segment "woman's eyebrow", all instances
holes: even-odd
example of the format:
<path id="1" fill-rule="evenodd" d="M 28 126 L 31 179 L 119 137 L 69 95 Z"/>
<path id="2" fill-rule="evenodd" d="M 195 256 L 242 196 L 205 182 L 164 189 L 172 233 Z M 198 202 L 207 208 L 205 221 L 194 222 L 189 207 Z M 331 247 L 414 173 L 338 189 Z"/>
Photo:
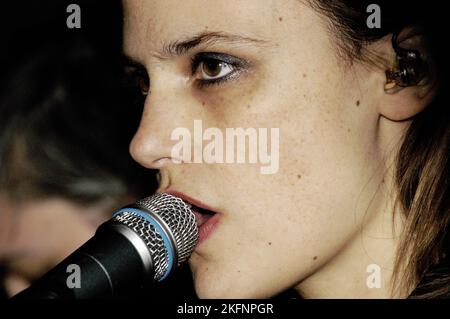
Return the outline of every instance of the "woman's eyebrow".
<path id="1" fill-rule="evenodd" d="M 240 35 L 231 34 L 223 32 L 204 32 L 183 40 L 179 40 L 163 44 L 161 53 L 152 55 L 160 59 L 163 59 L 175 56 L 180 56 L 186 54 L 191 50 L 199 45 L 219 43 L 238 44 L 247 44 L 261 46 L 267 45 L 270 41 L 259 39 L 257 39 Z M 123 52 L 123 66 L 139 69 L 145 69 L 144 65 L 136 59 Z"/>
<path id="2" fill-rule="evenodd" d="M 163 49 L 162 52 L 164 56 L 178 56 L 183 55 L 187 53 L 194 48 L 200 45 L 217 43 L 242 44 L 264 45 L 269 41 L 238 35 L 221 32 L 204 32 L 184 40 L 180 41 L 176 41 L 163 45 Z"/>

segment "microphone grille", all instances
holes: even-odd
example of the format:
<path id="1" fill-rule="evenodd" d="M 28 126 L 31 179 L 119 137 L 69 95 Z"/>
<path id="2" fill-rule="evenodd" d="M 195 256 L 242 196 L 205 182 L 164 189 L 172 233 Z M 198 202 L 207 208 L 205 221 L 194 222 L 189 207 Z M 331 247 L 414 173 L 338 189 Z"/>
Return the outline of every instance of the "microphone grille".
<path id="1" fill-rule="evenodd" d="M 159 231 L 157 231 L 154 225 L 150 223 L 140 215 L 129 209 L 125 208 L 120 211 L 118 215 L 114 216 L 113 220 L 125 225 L 134 231 L 144 242 L 150 252 L 152 258 L 153 268 L 153 276 L 154 280 L 158 281 L 162 280 L 170 273 L 169 268 L 169 248 L 165 244 L 162 236 Z"/>
<path id="2" fill-rule="evenodd" d="M 147 246 L 152 257 L 154 273 L 154 279 L 158 281 L 165 279 L 174 267 L 186 261 L 192 253 L 198 241 L 198 228 L 195 216 L 192 212 L 189 205 L 179 198 L 162 192 L 140 200 L 136 202 L 134 207 L 125 207 L 115 214 L 113 219 L 127 226 L 132 229 L 143 239 Z"/>
<path id="3" fill-rule="evenodd" d="M 178 265 L 187 260 L 191 254 L 197 243 L 198 237 L 198 228 L 195 216 L 191 210 L 189 205 L 179 198 L 169 194 L 161 193 L 143 199 L 136 202 L 137 206 L 144 208 L 158 216 L 164 221 L 170 230 L 171 230 L 175 240 L 175 248 L 177 251 L 177 255 Z"/>

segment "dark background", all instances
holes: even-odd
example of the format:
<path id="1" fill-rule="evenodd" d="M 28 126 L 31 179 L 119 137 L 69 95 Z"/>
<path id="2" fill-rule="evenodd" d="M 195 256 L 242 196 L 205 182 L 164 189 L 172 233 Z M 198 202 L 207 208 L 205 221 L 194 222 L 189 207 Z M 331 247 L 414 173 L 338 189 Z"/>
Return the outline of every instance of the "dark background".
<path id="1" fill-rule="evenodd" d="M 138 126 L 141 114 L 143 101 L 133 85 L 123 76 L 121 51 L 122 39 L 122 23 L 121 2 L 114 0 L 84 0 L 76 1 L 56 0 L 22 1 L 8 1 L 0 4 L 0 98 L 13 94 L 28 94 L 17 90 L 17 86 L 32 86 L 45 85 L 47 67 L 49 72 L 55 67 L 62 67 L 72 82 L 73 104 L 77 106 L 77 95 L 104 95 L 105 99 L 122 103 L 123 107 L 111 109 L 89 105 L 70 110 L 70 115 L 77 119 L 77 114 L 92 114 L 96 116 L 100 113 L 105 115 L 104 120 L 126 118 L 127 125 L 118 127 L 115 137 L 104 136 L 104 143 L 111 143 L 111 154 L 98 154 L 104 165 L 115 165 L 127 171 L 130 178 L 130 187 L 143 196 L 148 195 L 156 189 L 153 172 L 145 170 L 132 161 L 118 163 L 113 160 L 115 152 L 128 152 L 127 146 Z M 164 283 L 146 292 L 143 297 L 169 298 L 186 297 L 196 298 L 192 286 L 191 275 L 187 265 L 183 265 Z M 53 53 L 55 64 L 51 63 L 40 71 L 26 78 L 16 79 L 17 70 L 39 56 L 40 52 Z M 81 9 L 81 29 L 69 29 L 66 24 L 67 17 L 71 14 L 66 12 L 67 6 L 72 3 L 78 4 Z M 80 65 L 60 64 L 59 60 L 74 60 L 87 58 L 90 62 L 80 69 Z M 95 152 L 95 145 L 86 144 L 75 147 L 86 147 L 85 152 Z M 121 148 L 117 149 L 113 143 L 118 140 Z M 0 119 L 4 110 L 0 109 Z M 101 136 L 102 131 L 94 133 Z"/>

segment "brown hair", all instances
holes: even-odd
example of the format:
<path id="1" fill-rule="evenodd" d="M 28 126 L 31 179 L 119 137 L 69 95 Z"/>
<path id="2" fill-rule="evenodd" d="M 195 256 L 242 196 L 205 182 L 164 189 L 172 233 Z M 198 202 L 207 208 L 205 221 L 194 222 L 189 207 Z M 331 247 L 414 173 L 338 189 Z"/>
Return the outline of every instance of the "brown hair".
<path id="1" fill-rule="evenodd" d="M 338 34 L 338 43 L 339 53 L 344 53 L 348 61 L 359 60 L 373 60 L 369 53 L 364 50 L 367 45 L 408 26 L 416 26 L 422 29 L 428 42 L 432 61 L 437 66 L 439 87 L 436 98 L 424 111 L 413 118 L 404 138 L 403 143 L 397 156 L 395 179 L 398 190 L 397 205 L 402 208 L 405 219 L 405 226 L 397 253 L 394 272 L 394 283 L 401 279 L 401 289 L 417 288 L 410 297 L 417 298 L 437 298 L 450 296 L 450 276 L 448 265 L 450 210 L 450 127 L 445 92 L 448 81 L 447 76 L 449 67 L 445 55 L 445 51 L 438 38 L 445 17 L 439 15 L 446 11 L 435 5 L 406 1 L 377 1 L 382 13 L 382 26 L 378 29 L 370 29 L 367 24 L 369 1 L 359 0 L 307 0 L 308 4 L 328 19 L 331 30 Z"/>

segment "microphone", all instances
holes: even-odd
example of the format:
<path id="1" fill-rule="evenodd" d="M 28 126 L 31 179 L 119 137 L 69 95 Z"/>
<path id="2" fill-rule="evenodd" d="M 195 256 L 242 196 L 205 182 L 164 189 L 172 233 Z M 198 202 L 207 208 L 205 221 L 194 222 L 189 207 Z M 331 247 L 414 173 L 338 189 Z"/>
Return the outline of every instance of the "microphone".
<path id="1" fill-rule="evenodd" d="M 28 288 L 10 299 L 76 299 L 99 298 L 122 298 L 129 297 L 158 282 L 163 280 L 178 266 L 189 258 L 198 240 L 198 228 L 195 216 L 191 210 L 191 205 L 170 194 L 159 193 L 138 201 L 117 211 L 110 220 L 102 224 L 97 230 L 94 236 L 78 249 Z"/>

